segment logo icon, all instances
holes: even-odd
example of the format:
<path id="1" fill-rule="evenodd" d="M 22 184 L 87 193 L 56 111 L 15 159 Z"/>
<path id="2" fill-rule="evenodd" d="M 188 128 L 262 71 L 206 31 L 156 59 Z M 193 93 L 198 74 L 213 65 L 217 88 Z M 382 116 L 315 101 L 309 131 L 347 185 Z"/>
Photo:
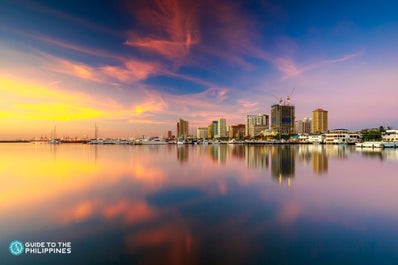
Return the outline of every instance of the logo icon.
<path id="1" fill-rule="evenodd" d="M 22 242 L 18 240 L 15 240 L 10 243 L 9 248 L 10 253 L 15 256 L 21 255 L 24 251 L 24 246 Z"/>

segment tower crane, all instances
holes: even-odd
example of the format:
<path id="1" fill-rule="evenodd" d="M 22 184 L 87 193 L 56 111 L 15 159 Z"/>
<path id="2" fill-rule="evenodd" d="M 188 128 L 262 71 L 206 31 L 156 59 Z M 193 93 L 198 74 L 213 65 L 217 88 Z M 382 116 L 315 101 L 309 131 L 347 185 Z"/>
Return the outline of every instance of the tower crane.
<path id="1" fill-rule="evenodd" d="M 279 98 L 274 95 L 271 95 L 278 101 L 279 105 L 282 105 L 283 100 L 282 97 Z"/>
<path id="2" fill-rule="evenodd" d="M 287 96 L 287 105 L 290 106 L 291 99 L 293 92 L 294 94 L 295 88 L 293 88 L 290 94 L 290 95 Z"/>

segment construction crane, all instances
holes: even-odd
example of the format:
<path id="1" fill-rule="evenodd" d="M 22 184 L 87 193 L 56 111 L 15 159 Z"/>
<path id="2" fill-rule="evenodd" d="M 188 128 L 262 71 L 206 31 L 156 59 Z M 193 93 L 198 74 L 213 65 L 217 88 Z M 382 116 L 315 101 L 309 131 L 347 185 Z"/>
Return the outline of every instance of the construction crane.
<path id="1" fill-rule="evenodd" d="M 290 106 L 291 99 L 293 92 L 294 94 L 295 88 L 293 88 L 289 96 L 287 96 L 287 105 Z"/>
<path id="2" fill-rule="evenodd" d="M 274 95 L 271 95 L 278 101 L 279 105 L 282 105 L 283 100 L 282 97 L 279 98 Z"/>

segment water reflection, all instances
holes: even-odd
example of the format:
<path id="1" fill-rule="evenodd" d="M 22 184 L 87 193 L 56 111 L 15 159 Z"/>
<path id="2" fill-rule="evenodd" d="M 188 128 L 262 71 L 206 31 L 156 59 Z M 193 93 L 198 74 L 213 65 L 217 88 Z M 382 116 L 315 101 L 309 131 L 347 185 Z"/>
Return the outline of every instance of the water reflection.
<path id="1" fill-rule="evenodd" d="M 191 146 L 183 145 L 178 145 L 177 148 L 177 158 L 180 163 L 184 163 L 188 161 L 189 157 L 189 147 Z"/>
<path id="2" fill-rule="evenodd" d="M 2 234 L 0 245 L 5 247 L 11 240 L 72 241 L 73 249 L 71 256 L 25 256 L 17 260 L 19 264 L 293 264 L 365 264 L 375 260 L 396 263 L 398 259 L 396 251 L 398 232 L 396 225 L 398 214 L 395 203 L 398 199 L 396 191 L 398 163 L 388 163 L 397 160 L 398 149 L 380 151 L 384 163 L 380 163 L 380 155 L 374 157 L 350 147 L 314 145 L 248 146 L 243 145 L 177 146 L 104 146 L 70 145 L 55 146 L 45 145 L 5 144 L 0 146 L 0 230 Z M 16 259 L 3 250 L 0 257 L 4 264 L 16 264 Z M 290 189 L 282 188 L 276 183 L 292 187 Z M 382 247 L 375 249 L 374 244 Z"/>

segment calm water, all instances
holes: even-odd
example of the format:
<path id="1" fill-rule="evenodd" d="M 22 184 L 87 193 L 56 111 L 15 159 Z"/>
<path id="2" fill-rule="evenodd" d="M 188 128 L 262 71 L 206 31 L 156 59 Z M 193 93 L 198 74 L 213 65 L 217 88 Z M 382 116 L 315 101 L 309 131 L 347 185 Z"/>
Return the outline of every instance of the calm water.
<path id="1" fill-rule="evenodd" d="M 174 146 L 111 146 L 24 144 L 0 144 L 0 258 L 1 264 L 222 264 L 398 264 L 398 150 L 374 151 L 356 151 L 354 147 L 332 146 Z M 68 255 L 28 255 L 12 256 L 8 250 L 9 243 L 16 239 L 26 242 L 37 241 L 72 241 L 72 253 Z"/>

